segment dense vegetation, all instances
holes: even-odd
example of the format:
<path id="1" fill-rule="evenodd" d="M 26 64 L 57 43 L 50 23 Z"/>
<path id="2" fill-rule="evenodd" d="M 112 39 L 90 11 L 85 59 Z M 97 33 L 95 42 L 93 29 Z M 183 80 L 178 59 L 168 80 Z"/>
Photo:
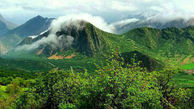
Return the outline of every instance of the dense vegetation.
<path id="1" fill-rule="evenodd" d="M 193 39 L 194 33 L 193 35 L 194 28 L 192 27 L 188 27 L 183 29 L 175 28 L 171 28 L 163 29 L 161 30 L 152 28 L 144 27 L 145 28 L 140 28 L 132 30 L 125 34 L 127 39 L 128 38 L 134 40 L 135 42 L 144 46 L 150 50 L 154 52 L 161 57 L 166 57 L 171 58 L 175 57 L 180 58 L 185 55 L 190 56 L 188 55 L 192 55 L 192 57 L 194 53 L 193 49 L 194 45 L 193 40 L 194 42 L 194 37 Z M 149 54 L 149 51 L 148 52 Z"/>
<path id="2" fill-rule="evenodd" d="M 32 108 L 61 109 L 69 109 L 84 108 L 88 109 L 95 108 L 151 108 L 193 108 L 192 99 L 193 94 L 189 88 L 183 88 L 179 87 L 175 84 L 173 79 L 178 71 L 172 67 L 164 68 L 163 70 L 150 72 L 143 68 L 139 67 L 139 63 L 127 64 L 119 57 L 118 53 L 114 53 L 112 57 L 107 59 L 106 64 L 102 66 L 96 66 L 97 70 L 93 73 L 89 73 L 86 69 L 84 73 L 75 72 L 73 69 L 64 71 L 59 69 L 54 69 L 46 73 L 39 73 L 36 79 L 32 80 L 25 80 L 21 78 L 14 78 L 11 83 L 6 86 L 0 88 L 1 93 L 0 98 L 1 108 L 14 108 L 21 109 Z"/>

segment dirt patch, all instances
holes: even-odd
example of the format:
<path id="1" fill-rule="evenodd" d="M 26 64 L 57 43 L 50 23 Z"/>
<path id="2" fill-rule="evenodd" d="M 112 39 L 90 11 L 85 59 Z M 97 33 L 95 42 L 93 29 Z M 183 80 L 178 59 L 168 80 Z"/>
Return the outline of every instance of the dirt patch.
<path id="1" fill-rule="evenodd" d="M 190 70 L 185 70 L 186 73 L 190 74 L 194 74 L 194 69 Z"/>
<path id="2" fill-rule="evenodd" d="M 47 58 L 49 59 L 53 59 L 57 60 L 60 59 L 64 59 L 64 57 L 62 56 L 57 56 L 57 53 L 53 55 Z"/>
<path id="3" fill-rule="evenodd" d="M 191 62 L 194 62 L 194 57 L 192 57 L 191 60 Z"/>
<path id="4" fill-rule="evenodd" d="M 71 59 L 73 57 L 71 56 L 66 56 L 65 59 Z"/>
<path id="5" fill-rule="evenodd" d="M 38 55 L 42 54 L 42 53 L 44 50 L 44 48 L 43 48 L 36 53 Z"/>
<path id="6" fill-rule="evenodd" d="M 69 55 L 71 56 L 66 56 L 65 59 L 70 59 L 75 56 L 77 55 L 73 54 Z"/>
<path id="7" fill-rule="evenodd" d="M 75 54 L 71 54 L 71 55 L 65 57 L 63 56 L 57 56 L 57 53 L 53 55 L 47 58 L 50 59 L 56 59 L 54 60 L 63 59 L 70 59 L 74 57 L 75 56 L 77 56 Z"/>
<path id="8" fill-rule="evenodd" d="M 189 62 L 190 58 L 188 57 L 185 59 L 184 60 L 181 64 L 182 65 L 187 64 Z"/>

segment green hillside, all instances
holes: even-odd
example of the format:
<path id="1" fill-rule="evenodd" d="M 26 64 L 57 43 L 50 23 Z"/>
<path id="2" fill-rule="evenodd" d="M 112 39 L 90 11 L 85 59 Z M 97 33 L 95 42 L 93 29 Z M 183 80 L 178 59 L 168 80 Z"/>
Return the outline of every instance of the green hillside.
<path id="1" fill-rule="evenodd" d="M 7 56 L 18 57 L 23 57 L 30 58 L 28 57 L 42 58 L 46 59 L 53 55 L 57 54 L 57 56 L 61 56 L 65 57 L 77 54 L 71 59 L 76 59 L 83 55 L 88 56 L 92 59 L 101 61 L 102 60 L 97 58 L 110 55 L 111 53 L 119 48 L 121 54 L 123 53 L 127 53 L 136 51 L 144 56 L 140 56 L 137 58 L 142 58 L 149 57 L 149 59 L 136 59 L 139 60 L 146 60 L 157 61 L 150 63 L 156 63 L 152 65 L 153 68 L 159 68 L 162 66 L 170 64 L 180 65 L 187 56 L 193 57 L 194 53 L 194 45 L 193 41 L 194 28 L 192 27 L 182 28 L 184 29 L 173 28 L 161 29 L 163 30 L 145 27 L 132 30 L 122 35 L 118 35 L 105 32 L 97 28 L 91 24 L 86 22 L 80 22 L 83 27 L 82 29 L 78 29 L 72 25 L 66 28 L 60 30 L 56 33 L 58 37 L 64 35 L 64 36 L 69 35 L 73 37 L 74 39 L 73 43 L 70 47 L 66 47 L 62 39 L 59 43 L 63 46 L 58 47 L 54 47 L 48 44 L 43 44 L 37 48 L 31 51 L 10 52 Z M 25 38 L 18 46 L 26 45 L 32 44 L 49 35 L 49 30 L 43 34 L 33 39 L 31 38 Z M 63 61 L 68 60 L 66 59 L 62 59 Z M 160 63 L 159 67 L 158 65 L 155 64 Z M 150 67 L 148 64 L 146 68 Z M 146 61 L 143 62 L 146 63 Z"/>
<path id="2" fill-rule="evenodd" d="M 193 107 L 192 98 L 194 90 L 193 81 L 193 75 L 186 74 L 184 70 L 178 69 L 176 67 L 183 64 L 185 69 L 192 68 L 193 64 L 193 33 L 194 29 L 190 27 L 182 29 L 173 28 L 163 29 L 163 30 L 148 28 L 139 28 L 122 35 L 117 35 L 105 32 L 86 22 L 83 22 L 82 29 L 71 27 L 57 31 L 57 37 L 61 37 L 59 43 L 61 46 L 54 47 L 46 43 L 41 44 L 39 47 L 30 51 L 10 51 L 7 56 L 0 58 L 0 101 L 2 108 L 41 108 L 45 109 L 52 108 L 82 108 L 86 109 L 97 108 L 177 108 L 187 108 L 189 109 Z M 28 45 L 35 43 L 43 38 L 47 38 L 50 31 L 48 31 L 43 34 L 33 39 L 29 38 L 24 39 L 17 47 L 27 44 Z M 66 36 L 72 36 L 74 40 L 71 46 L 65 46 Z M 189 63 L 188 66 L 184 64 Z"/>
<path id="3" fill-rule="evenodd" d="M 192 27 L 188 27 L 183 29 L 173 28 L 162 29 L 162 30 L 145 27 L 145 28 L 134 29 L 134 30 L 127 32 L 129 33 L 124 34 L 125 38 L 134 40 L 134 41 L 143 46 L 144 46 L 149 49 L 147 52 L 151 52 L 150 51 L 154 52 L 157 57 L 159 58 L 172 59 L 176 60 L 176 62 L 181 61 L 181 59 L 183 59 L 187 56 L 191 55 L 192 57 L 194 54 L 194 40 L 193 36 L 194 28 Z"/>

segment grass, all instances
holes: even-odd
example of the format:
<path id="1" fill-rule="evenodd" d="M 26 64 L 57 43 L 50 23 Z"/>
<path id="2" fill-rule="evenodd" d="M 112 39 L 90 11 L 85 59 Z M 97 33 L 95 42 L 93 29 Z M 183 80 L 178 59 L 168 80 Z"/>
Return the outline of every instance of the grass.
<path id="1" fill-rule="evenodd" d="M 192 64 L 186 64 L 181 67 L 184 69 L 189 70 L 194 69 L 194 63 L 190 63 Z"/>
<path id="2" fill-rule="evenodd" d="M 194 93 L 194 75 L 192 74 L 182 73 L 177 74 L 174 78 L 174 80 L 177 86 L 183 88 L 191 88 L 193 91 Z M 189 63 L 191 64 L 186 64 L 181 67 L 185 70 L 190 70 L 194 69 L 194 63 Z"/>
<path id="3" fill-rule="evenodd" d="M 194 92 L 194 75 L 190 75 L 185 73 L 180 73 L 176 75 L 173 80 L 174 80 L 175 84 L 179 87 L 182 88 L 191 88 Z"/>

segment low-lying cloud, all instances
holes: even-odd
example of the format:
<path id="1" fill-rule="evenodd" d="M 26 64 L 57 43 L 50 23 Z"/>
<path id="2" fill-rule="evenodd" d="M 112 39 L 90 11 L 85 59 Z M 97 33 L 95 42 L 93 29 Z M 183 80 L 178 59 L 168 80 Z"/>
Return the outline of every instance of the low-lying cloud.
<path id="1" fill-rule="evenodd" d="M 109 24 L 106 23 L 101 17 L 89 15 L 90 14 L 79 14 L 77 15 L 73 15 L 63 16 L 56 19 L 52 22 L 50 27 L 49 29 L 49 33 L 48 37 L 44 37 L 41 39 L 31 44 L 28 44 L 17 47 L 16 50 L 32 50 L 37 48 L 41 46 L 42 45 L 48 44 L 54 48 L 55 47 L 65 47 L 63 46 L 67 47 L 72 45 L 74 38 L 72 36 L 66 35 L 57 36 L 56 33 L 62 30 L 63 30 L 68 27 L 73 25 L 74 26 L 78 29 L 82 28 L 82 25 L 80 25 L 81 20 L 82 21 L 88 22 L 92 24 L 98 28 L 104 31 L 112 33 L 115 33 L 115 29 L 113 25 Z M 29 36 L 32 38 L 36 38 L 38 36 Z M 42 32 L 41 34 L 43 34 Z"/>
<path id="2" fill-rule="evenodd" d="M 89 14 L 76 14 L 78 15 L 73 14 L 71 15 L 70 15 L 59 17 L 56 21 L 55 19 L 51 25 L 51 28 L 53 28 L 53 31 L 57 31 L 59 28 L 70 25 L 75 25 L 79 26 L 78 22 L 80 21 L 84 21 L 88 22 L 92 24 L 98 28 L 104 31 L 112 33 L 115 33 L 115 28 L 114 26 L 107 23 L 106 23 L 104 19 L 98 16 L 93 16 Z"/>
<path id="3" fill-rule="evenodd" d="M 129 24 L 130 23 L 139 21 L 140 20 L 136 18 L 132 18 L 130 19 L 126 19 L 116 22 L 112 23 L 112 26 L 114 26 L 114 29 L 116 25 L 118 27 Z"/>

